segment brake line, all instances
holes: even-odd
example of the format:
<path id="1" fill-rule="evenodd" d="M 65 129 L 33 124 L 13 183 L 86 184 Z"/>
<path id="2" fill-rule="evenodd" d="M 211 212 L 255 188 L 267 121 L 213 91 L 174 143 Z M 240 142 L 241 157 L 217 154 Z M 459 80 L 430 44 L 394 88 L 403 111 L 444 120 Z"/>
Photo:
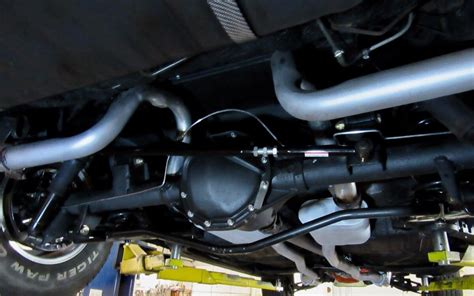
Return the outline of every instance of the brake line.
<path id="1" fill-rule="evenodd" d="M 214 116 L 219 115 L 224 113 L 228 113 L 232 112 L 239 113 L 246 115 L 256 120 L 265 130 L 279 145 L 283 147 L 285 146 L 277 137 L 267 125 L 258 117 L 252 113 L 241 109 L 223 109 L 211 113 L 197 120 L 189 126 L 187 130 L 186 130 L 180 135 L 179 139 L 181 139 L 185 137 L 190 132 L 192 128 L 198 125 L 202 122 Z"/>

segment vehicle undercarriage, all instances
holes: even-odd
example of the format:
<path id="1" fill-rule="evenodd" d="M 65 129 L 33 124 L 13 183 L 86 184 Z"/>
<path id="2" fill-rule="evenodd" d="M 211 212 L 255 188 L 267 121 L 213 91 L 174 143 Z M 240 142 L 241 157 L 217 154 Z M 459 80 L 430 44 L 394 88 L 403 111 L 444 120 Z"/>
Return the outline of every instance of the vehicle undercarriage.
<path id="1" fill-rule="evenodd" d="M 472 232 L 474 148 L 474 113 L 472 100 L 474 85 L 474 1 L 347 1 L 347 7 L 268 32 L 251 22 L 250 26 L 257 36 L 239 35 L 223 26 L 234 43 L 193 54 L 176 54 L 169 59 L 130 71 L 103 74 L 104 79 L 86 77 L 74 87 L 64 76 L 62 89 L 44 82 L 36 94 L 22 81 L 15 85 L 11 78 L 4 79 L 6 99 L 2 101 L 1 126 L 2 216 L 2 249 L 23 255 L 23 259 L 48 266 L 78 259 L 73 273 L 52 272 L 17 261 L 6 263 L 13 274 L 31 274 L 27 281 L 62 277 L 70 280 L 96 258 L 102 260 L 111 241 L 145 241 L 171 248 L 179 245 L 185 256 L 240 270 L 281 284 L 288 290 L 309 288 L 323 282 L 351 280 L 416 292 L 421 285 L 406 278 L 410 273 L 427 280 L 454 274 L 460 269 L 449 262 L 430 262 L 427 254 L 436 250 L 463 254 L 474 239 Z M 100 254 L 91 249 L 80 261 L 77 256 L 92 246 L 102 247 Z M 290 282 L 295 272 L 303 274 L 301 283 Z M 240 8 L 252 19 L 246 0 Z M 44 80 L 56 77 L 46 71 Z M 13 286 L 0 284 L 8 292 Z"/>

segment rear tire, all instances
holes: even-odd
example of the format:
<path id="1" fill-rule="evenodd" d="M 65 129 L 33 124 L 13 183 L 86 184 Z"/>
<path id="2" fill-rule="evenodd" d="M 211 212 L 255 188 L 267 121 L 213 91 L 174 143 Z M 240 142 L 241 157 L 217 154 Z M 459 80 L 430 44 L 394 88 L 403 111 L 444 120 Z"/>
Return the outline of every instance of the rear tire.
<path id="1" fill-rule="evenodd" d="M 109 255 L 111 243 L 91 243 L 80 245 L 70 245 L 57 251 L 49 252 L 37 251 L 15 242 L 10 231 L 13 222 L 5 218 L 10 217 L 6 211 L 11 208 L 4 205 L 8 194 L 5 190 L 8 180 L 4 179 L 0 185 L 0 295 L 75 295 L 91 281 L 100 270 Z"/>
<path id="2" fill-rule="evenodd" d="M 111 245 L 107 243 L 92 243 L 88 244 L 83 248 L 73 257 L 64 262 L 58 263 L 50 262 L 43 264 L 31 261 L 18 253 L 8 240 L 3 230 L 0 234 L 0 291 L 1 295 L 74 295 L 87 285 L 95 276 L 99 271 L 108 257 Z"/>

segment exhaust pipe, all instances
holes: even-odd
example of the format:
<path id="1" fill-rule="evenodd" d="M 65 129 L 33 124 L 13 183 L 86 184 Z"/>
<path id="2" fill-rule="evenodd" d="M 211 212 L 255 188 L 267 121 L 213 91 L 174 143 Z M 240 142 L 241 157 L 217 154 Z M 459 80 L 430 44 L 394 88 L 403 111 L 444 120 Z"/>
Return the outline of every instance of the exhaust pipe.
<path id="1" fill-rule="evenodd" d="M 156 107 L 163 108 L 169 108 L 173 113 L 177 124 L 177 128 L 180 133 L 184 133 L 188 129 L 191 124 L 191 118 L 188 111 L 180 99 L 162 91 L 152 89 L 136 88 L 122 93 L 111 105 L 102 119 L 89 129 L 77 135 L 65 138 L 58 138 L 45 140 L 21 145 L 5 147 L 1 153 L 0 172 L 27 168 L 81 158 L 91 155 L 103 149 L 117 137 L 137 108 L 143 101 L 147 101 Z M 167 174 L 174 174 L 179 170 L 181 161 L 179 157 L 175 156 L 170 158 L 168 163 Z M 187 143 L 191 140 L 188 135 L 182 141 Z"/>
<path id="2" fill-rule="evenodd" d="M 436 119 L 451 131 L 460 140 L 466 143 L 474 144 L 474 111 L 459 99 L 455 97 L 446 97 L 427 101 L 422 104 L 422 108 L 430 113 Z"/>
<path id="3" fill-rule="evenodd" d="M 326 259 L 330 265 L 348 274 L 353 278 L 360 281 L 368 281 L 378 286 L 388 286 L 390 283 L 390 273 L 384 273 L 380 274 L 376 273 L 361 273 L 360 269 L 356 266 L 350 263 L 339 256 L 336 251 L 336 246 L 326 246 L 322 246 L 322 251 Z"/>
<path id="4" fill-rule="evenodd" d="M 296 85 L 296 81 L 301 78 L 299 73 L 290 54 L 277 52 L 272 56 L 271 62 L 275 92 L 280 103 L 287 112 L 296 118 L 309 121 L 320 121 L 329 120 L 427 100 L 463 92 L 474 89 L 474 48 L 427 60 L 353 79 L 320 91 L 306 91 L 299 89 Z"/>

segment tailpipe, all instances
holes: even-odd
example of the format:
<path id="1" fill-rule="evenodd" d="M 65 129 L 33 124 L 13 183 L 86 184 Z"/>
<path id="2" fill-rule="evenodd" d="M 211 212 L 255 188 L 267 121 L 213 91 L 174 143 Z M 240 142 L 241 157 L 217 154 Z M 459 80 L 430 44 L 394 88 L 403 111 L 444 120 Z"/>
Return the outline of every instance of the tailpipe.
<path id="1" fill-rule="evenodd" d="M 474 49 L 469 49 L 384 71 L 353 79 L 323 90 L 313 91 L 304 91 L 297 87 L 297 80 L 301 79 L 300 73 L 296 69 L 293 59 L 289 53 L 276 52 L 272 57 L 271 62 L 275 92 L 280 103 L 287 112 L 296 118 L 309 121 L 318 121 L 329 120 L 427 100 L 463 92 L 474 89 Z"/>
<path id="2" fill-rule="evenodd" d="M 177 125 L 178 132 L 182 134 L 188 129 L 191 124 L 191 118 L 189 113 L 185 106 L 180 99 L 168 93 L 159 90 L 142 88 L 134 88 L 123 93 L 115 99 L 102 119 L 89 129 L 79 134 L 70 137 L 50 139 L 31 143 L 5 147 L 1 153 L 0 172 L 22 169 L 86 157 L 91 155 L 101 150 L 111 143 L 119 134 L 135 111 L 142 102 L 146 101 L 159 108 L 168 108 L 173 112 Z M 174 174 L 180 169 L 181 160 L 178 156 L 170 157 L 167 168 L 167 174 Z M 185 136 L 182 141 L 188 143 L 190 140 L 190 136 Z"/>

